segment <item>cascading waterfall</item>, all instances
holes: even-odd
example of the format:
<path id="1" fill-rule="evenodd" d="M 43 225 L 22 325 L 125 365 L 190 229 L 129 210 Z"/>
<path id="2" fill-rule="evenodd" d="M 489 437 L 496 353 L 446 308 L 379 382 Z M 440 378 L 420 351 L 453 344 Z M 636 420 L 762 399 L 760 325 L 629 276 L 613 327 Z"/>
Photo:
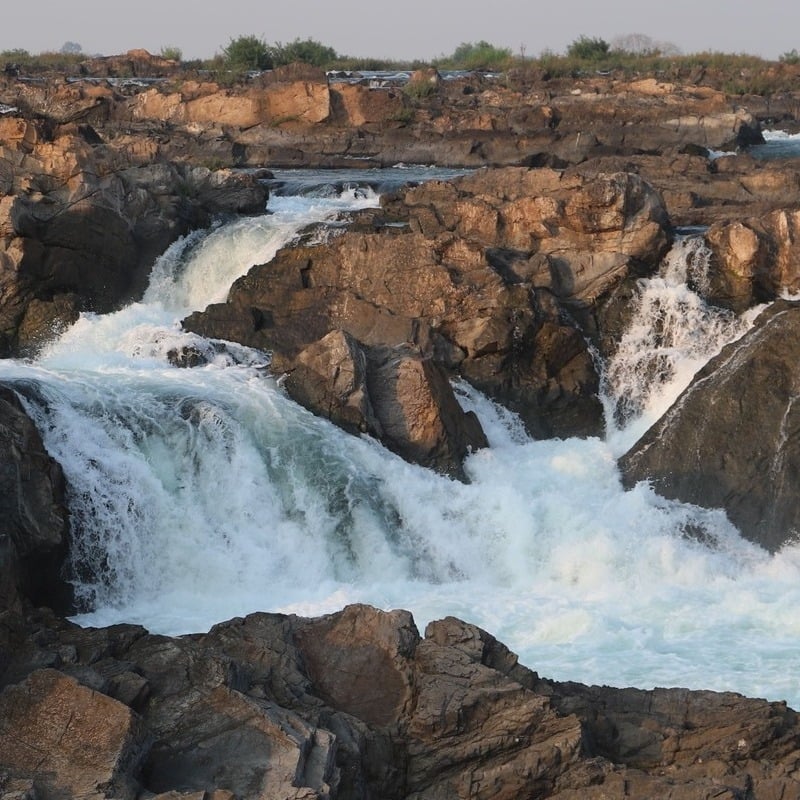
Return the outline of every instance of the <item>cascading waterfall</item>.
<path id="1" fill-rule="evenodd" d="M 230 282 L 257 261 L 264 261 L 308 222 L 375 199 L 350 192 L 340 198 L 272 198 L 273 215 L 240 221 L 189 237 L 169 250 L 154 270 L 151 287 L 142 302 L 103 318 L 87 314 L 34 362 L 0 362 L 0 378 L 18 385 L 50 451 L 63 465 L 70 483 L 75 581 L 86 611 L 76 618 L 81 624 L 141 623 L 157 633 L 198 632 L 223 619 L 259 610 L 319 615 L 356 601 L 412 610 L 419 625 L 450 613 L 485 627 L 519 653 L 522 662 L 555 679 L 637 686 L 672 685 L 728 690 L 800 703 L 800 684 L 794 672 L 800 596 L 800 549 L 788 548 L 774 557 L 743 541 L 722 514 L 664 500 L 644 485 L 623 492 L 615 463 L 623 439 L 675 396 L 697 366 L 748 325 L 727 315 L 715 316 L 666 266 L 661 275 L 642 283 L 639 314 L 607 371 L 608 407 L 619 423 L 609 439 L 532 441 L 514 416 L 463 384 L 457 387 L 462 404 L 479 414 L 491 445 L 467 459 L 468 486 L 405 463 L 368 438 L 351 437 L 291 402 L 269 374 L 265 355 L 183 334 L 176 321 L 189 311 L 224 297 Z M 167 352 L 189 344 L 210 353 L 211 363 L 192 370 L 169 366 Z M 672 253 L 673 264 L 700 263 L 701 243 L 684 241 Z M 713 533 L 714 548 L 682 533 L 697 526 Z M 645 321 L 657 314 L 659 338 L 649 341 Z"/>
<path id="2" fill-rule="evenodd" d="M 727 310 L 707 304 L 702 297 L 708 292 L 710 252 L 701 234 L 678 236 L 656 276 L 640 280 L 631 318 L 614 354 L 604 368 L 602 393 L 606 409 L 608 439 L 617 455 L 621 455 L 634 444 L 646 430 L 662 416 L 698 370 L 727 344 L 741 337 L 750 327 L 762 307 L 754 308 L 739 317 Z"/>

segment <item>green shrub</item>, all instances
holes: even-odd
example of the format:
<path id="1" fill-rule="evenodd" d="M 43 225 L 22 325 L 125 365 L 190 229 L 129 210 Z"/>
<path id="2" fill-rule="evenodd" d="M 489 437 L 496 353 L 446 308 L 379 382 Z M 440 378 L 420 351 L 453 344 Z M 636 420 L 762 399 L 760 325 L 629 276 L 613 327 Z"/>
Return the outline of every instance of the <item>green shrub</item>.
<path id="1" fill-rule="evenodd" d="M 284 65 L 296 62 L 300 62 L 319 67 L 326 67 L 337 61 L 338 55 L 334 49 L 309 38 L 304 40 L 296 39 L 292 43 L 284 44 L 278 42 L 270 48 L 270 52 L 274 66 Z"/>
<path id="2" fill-rule="evenodd" d="M 269 48 L 263 40 L 253 35 L 245 35 L 231 40 L 227 47 L 223 48 L 223 56 L 227 66 L 234 70 L 263 70 L 272 68 L 273 62 Z"/>
<path id="3" fill-rule="evenodd" d="M 444 57 L 439 61 L 439 65 L 453 69 L 478 70 L 501 70 L 508 67 L 512 58 L 512 54 L 509 48 L 497 47 L 481 39 L 479 42 L 465 43 L 460 44 L 450 56 Z"/>
<path id="4" fill-rule="evenodd" d="M 567 48 L 567 56 L 587 61 L 599 61 L 608 55 L 610 48 L 609 43 L 602 39 L 597 37 L 591 38 L 581 35 L 578 39 L 574 40 Z"/>
<path id="5" fill-rule="evenodd" d="M 160 56 L 165 59 L 178 62 L 182 62 L 182 52 L 181 48 L 174 46 L 163 46 L 160 51 Z"/>
<path id="6" fill-rule="evenodd" d="M 797 49 L 791 49 L 793 50 L 783 53 L 779 58 L 779 62 L 795 65 L 800 63 L 800 54 Z"/>

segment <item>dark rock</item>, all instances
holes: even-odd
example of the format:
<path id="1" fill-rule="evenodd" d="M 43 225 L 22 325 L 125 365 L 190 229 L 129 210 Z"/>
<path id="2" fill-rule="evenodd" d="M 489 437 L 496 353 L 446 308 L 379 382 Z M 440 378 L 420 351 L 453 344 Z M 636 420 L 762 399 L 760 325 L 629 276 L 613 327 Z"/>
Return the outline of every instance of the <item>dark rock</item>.
<path id="1" fill-rule="evenodd" d="M 722 508 L 745 537 L 772 551 L 795 539 L 800 528 L 800 512 L 795 493 L 800 467 L 796 432 L 800 423 L 796 401 L 800 391 L 800 358 L 796 349 L 800 336 L 800 305 L 778 300 L 760 315 L 753 329 L 740 340 L 729 345 L 703 368 L 666 414 L 619 461 L 625 485 L 630 486 L 643 479 L 651 482 L 660 495 L 711 508 Z"/>
<path id="2" fill-rule="evenodd" d="M 62 573 L 68 538 L 68 517 L 65 505 L 65 480 L 61 468 L 47 453 L 35 425 L 26 413 L 15 392 L 7 386 L 0 386 L 0 610 L 16 603 L 19 594 L 37 604 L 46 604 L 64 610 L 69 606 L 69 592 Z"/>
<path id="3" fill-rule="evenodd" d="M 31 352 L 74 321 L 80 311 L 109 312 L 138 297 L 144 289 L 153 262 L 175 239 L 192 229 L 208 225 L 214 215 L 264 212 L 268 192 L 257 175 L 163 163 L 131 164 L 131 155 L 121 156 L 104 145 L 90 144 L 83 135 L 63 135 L 51 143 L 33 124 L 11 120 L 9 146 L 0 148 L 0 175 L 8 173 L 0 200 L 0 356 Z"/>

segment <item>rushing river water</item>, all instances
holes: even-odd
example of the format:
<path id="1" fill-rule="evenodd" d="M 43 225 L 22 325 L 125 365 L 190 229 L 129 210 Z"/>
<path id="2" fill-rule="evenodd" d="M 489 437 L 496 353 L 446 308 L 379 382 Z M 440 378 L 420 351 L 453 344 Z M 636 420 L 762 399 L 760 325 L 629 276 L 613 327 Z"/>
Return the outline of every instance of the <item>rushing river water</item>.
<path id="1" fill-rule="evenodd" d="M 610 431 L 607 439 L 533 441 L 514 417 L 466 386 L 458 386 L 461 402 L 479 415 L 492 445 L 467 459 L 468 486 L 405 463 L 369 438 L 354 438 L 292 403 L 269 374 L 264 355 L 238 347 L 220 347 L 181 332 L 178 322 L 188 312 L 224 298 L 231 282 L 255 263 L 266 261 L 308 222 L 378 202 L 374 191 L 331 181 L 338 189 L 271 197 L 270 213 L 197 233 L 176 244 L 158 261 L 144 300 L 112 315 L 86 315 L 35 361 L 0 362 L 0 380 L 17 382 L 52 454 L 63 464 L 71 486 L 70 509 L 77 536 L 73 557 L 79 595 L 89 610 L 76 619 L 87 626 L 136 621 L 159 633 L 201 632 L 220 620 L 258 610 L 317 615 L 356 601 L 412 611 L 419 626 L 450 613 L 486 628 L 520 654 L 523 663 L 554 679 L 645 687 L 659 685 L 734 690 L 800 705 L 800 681 L 795 670 L 800 621 L 800 550 L 790 547 L 774 557 L 743 541 L 721 514 L 663 500 L 645 485 L 624 492 L 614 460 L 661 414 L 699 366 L 751 323 L 708 308 L 686 285 L 687 270 L 697 285 L 706 257 L 701 239 L 680 239 L 658 276 L 643 282 L 638 311 L 616 360 L 607 366 L 604 384 Z M 182 370 L 169 365 L 166 352 L 189 343 L 213 354 L 208 366 Z M 719 541 L 712 547 L 682 534 L 698 518 Z"/>

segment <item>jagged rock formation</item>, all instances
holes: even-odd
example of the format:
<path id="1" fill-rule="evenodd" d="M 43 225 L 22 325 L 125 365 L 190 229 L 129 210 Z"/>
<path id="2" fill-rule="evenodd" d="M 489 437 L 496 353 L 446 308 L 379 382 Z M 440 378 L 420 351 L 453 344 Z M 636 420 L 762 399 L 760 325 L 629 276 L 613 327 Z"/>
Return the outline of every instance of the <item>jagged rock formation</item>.
<path id="1" fill-rule="evenodd" d="M 215 214 L 263 212 L 267 191 L 254 175 L 175 164 L 153 163 L 140 166 L 129 154 L 103 147 L 93 130 L 85 125 L 51 140 L 42 126 L 14 118 L 0 119 L 0 356 L 30 351 L 75 320 L 81 310 L 106 312 L 134 299 L 143 291 L 153 262 L 174 240 L 191 229 L 208 225 Z"/>
<path id="2" fill-rule="evenodd" d="M 421 638 L 409 613 L 351 606 L 333 615 L 311 619 L 259 613 L 215 626 L 208 634 L 169 639 L 126 624 L 107 629 L 82 629 L 42 613 L 6 615 L 0 633 L 0 787 L 3 796 L 60 796 L 190 798 L 401 799 L 669 797 L 787 798 L 797 796 L 800 728 L 796 713 L 779 704 L 724 694 L 670 689 L 645 691 L 562 684 L 539 678 L 487 632 L 451 617 L 431 623 Z"/>
<path id="3" fill-rule="evenodd" d="M 638 177 L 625 174 L 602 175 L 587 179 L 546 169 L 509 168 L 479 172 L 451 183 L 428 183 L 385 201 L 383 214 L 373 219 L 379 229 L 349 231 L 320 245 L 287 247 L 269 264 L 257 266 L 232 286 L 227 303 L 214 305 L 183 320 L 185 329 L 216 338 L 231 340 L 273 352 L 273 367 L 279 372 L 302 368 L 287 384 L 295 397 L 307 400 L 309 392 L 300 388 L 300 375 L 308 374 L 299 354 L 332 331 L 341 330 L 370 348 L 414 345 L 422 355 L 516 410 L 535 436 L 597 434 L 602 428 L 602 411 L 597 395 L 598 380 L 586 338 L 568 312 L 586 311 L 633 271 L 653 270 L 670 241 L 668 222 L 658 195 Z M 405 228 L 381 226 L 386 219 L 405 223 Z"/>
<path id="4" fill-rule="evenodd" d="M 712 508 L 723 508 L 744 536 L 772 551 L 795 539 L 800 526 L 800 511 L 796 495 L 797 477 L 800 470 L 800 453 L 797 448 L 797 400 L 800 395 L 800 372 L 797 343 L 800 339 L 800 305 L 779 300 L 760 315 L 753 329 L 707 364 L 671 408 L 619 462 L 626 485 L 648 479 L 661 495 Z"/>

